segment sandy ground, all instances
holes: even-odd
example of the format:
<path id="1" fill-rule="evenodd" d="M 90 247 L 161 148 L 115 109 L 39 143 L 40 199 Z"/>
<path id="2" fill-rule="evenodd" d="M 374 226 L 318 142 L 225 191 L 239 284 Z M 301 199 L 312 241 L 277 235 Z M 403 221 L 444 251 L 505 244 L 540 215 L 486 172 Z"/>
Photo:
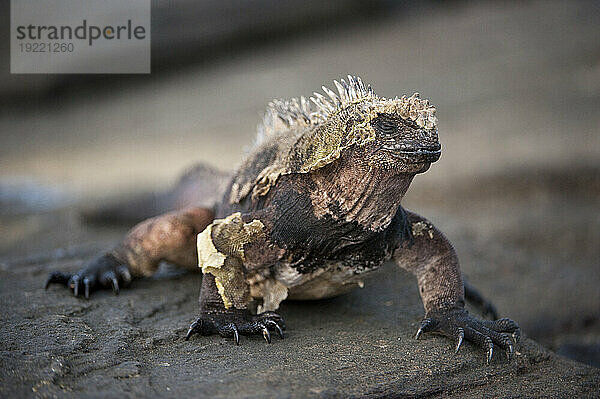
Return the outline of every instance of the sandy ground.
<path id="1" fill-rule="evenodd" d="M 4 105 L 0 118 L 0 191 L 2 236 L 0 240 L 0 301 L 2 312 L 0 351 L 0 395 L 5 396 L 58 395 L 115 396 L 200 394 L 219 397 L 304 397 L 412 395 L 482 397 L 594 395 L 600 385 L 600 371 L 557 355 L 549 350 L 600 367 L 600 185 L 600 30 L 597 25 L 600 9 L 593 3 L 532 2 L 500 8 L 492 4 L 465 4 L 448 9 L 414 10 L 408 15 L 391 16 L 376 23 L 328 29 L 326 37 L 313 35 L 243 53 L 232 60 L 190 69 L 144 85 L 108 88 L 97 92 L 84 87 L 68 96 L 34 107 Z M 49 270 L 75 270 L 125 233 L 123 228 L 86 226 L 77 216 L 77 207 L 127 193 L 164 187 L 194 160 L 204 160 L 228 170 L 239 161 L 244 145 L 251 142 L 263 106 L 271 98 L 305 94 L 346 73 L 360 73 L 380 94 L 390 96 L 419 91 L 438 107 L 443 157 L 430 171 L 416 179 L 404 205 L 429 217 L 453 241 L 468 279 L 495 302 L 502 315 L 517 319 L 527 337 L 511 363 L 497 355 L 490 367 L 484 366 L 483 355 L 468 344 L 456 357 L 448 340 L 434 336 L 415 343 L 411 338 L 423 313 L 414 279 L 389 265 L 362 289 L 326 302 L 283 304 L 282 313 L 290 327 L 288 337 L 269 346 L 257 339 L 246 339 L 239 348 L 216 336 L 183 342 L 186 327 L 195 315 L 200 278 L 197 274 L 175 275 L 167 271 L 155 279 L 139 282 L 118 297 L 100 292 L 90 301 L 75 299 L 57 287 L 45 292 L 41 286 Z"/>

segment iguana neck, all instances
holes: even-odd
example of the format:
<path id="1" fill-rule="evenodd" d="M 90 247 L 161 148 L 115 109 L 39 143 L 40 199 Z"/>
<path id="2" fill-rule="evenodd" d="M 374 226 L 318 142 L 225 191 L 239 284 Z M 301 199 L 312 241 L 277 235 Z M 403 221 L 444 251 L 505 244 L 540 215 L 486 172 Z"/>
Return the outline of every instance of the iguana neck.
<path id="1" fill-rule="evenodd" d="M 357 151 L 344 154 L 338 161 L 312 173 L 312 180 L 316 186 L 311 195 L 312 202 L 318 217 L 329 215 L 335 219 L 350 222 L 357 222 L 366 229 L 373 231 L 380 231 L 386 228 L 394 217 L 415 174 L 400 173 L 387 169 L 370 167 L 368 160 Z"/>

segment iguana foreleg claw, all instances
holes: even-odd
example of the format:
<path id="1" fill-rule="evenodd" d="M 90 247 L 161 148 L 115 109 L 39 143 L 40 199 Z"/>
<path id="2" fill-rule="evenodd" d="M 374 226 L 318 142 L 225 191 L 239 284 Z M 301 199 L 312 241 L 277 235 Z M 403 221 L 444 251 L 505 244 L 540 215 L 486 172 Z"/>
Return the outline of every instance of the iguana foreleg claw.
<path id="1" fill-rule="evenodd" d="M 464 339 L 473 342 L 487 351 L 487 364 L 491 361 L 493 354 L 495 345 L 503 349 L 510 360 L 514 351 L 514 346 L 510 336 L 518 343 L 520 335 L 520 330 L 517 324 L 512 320 L 505 318 L 493 321 L 489 320 L 480 320 L 473 317 L 464 309 L 459 308 L 437 311 L 428 313 L 426 318 L 422 321 L 415 337 L 418 339 L 422 333 L 431 332 L 443 334 L 453 339 L 457 342 L 456 349 L 457 353 Z"/>
<path id="2" fill-rule="evenodd" d="M 271 336 L 270 331 L 277 331 L 280 337 L 284 337 L 285 324 L 283 320 L 277 313 L 271 312 L 266 312 L 255 316 L 244 310 L 231 311 L 208 313 L 204 314 L 194 322 L 190 326 L 185 338 L 187 341 L 193 334 L 206 335 L 218 334 L 224 337 L 233 337 L 237 346 L 239 343 L 239 335 L 252 335 L 261 334 L 267 343 L 271 343 Z"/>
<path id="3" fill-rule="evenodd" d="M 75 297 L 83 294 L 86 299 L 88 299 L 92 291 L 102 288 L 111 288 L 115 294 L 119 294 L 120 285 L 127 285 L 131 282 L 132 277 L 128 267 L 110 255 L 103 255 L 95 260 L 85 268 L 75 273 L 66 273 L 57 271 L 50 274 L 45 285 L 46 290 L 52 284 L 60 284 L 71 288 Z"/>

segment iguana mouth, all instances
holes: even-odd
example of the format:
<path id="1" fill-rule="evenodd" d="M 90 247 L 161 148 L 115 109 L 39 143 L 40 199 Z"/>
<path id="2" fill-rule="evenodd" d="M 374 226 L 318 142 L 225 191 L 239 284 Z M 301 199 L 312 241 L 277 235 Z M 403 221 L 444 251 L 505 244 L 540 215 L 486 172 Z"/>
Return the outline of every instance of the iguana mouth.
<path id="1" fill-rule="evenodd" d="M 431 163 L 437 161 L 441 155 L 441 148 L 440 144 L 424 147 L 413 147 L 409 145 L 397 143 L 399 144 L 385 145 L 381 148 L 395 157 L 400 158 L 405 162 L 414 163 Z"/>

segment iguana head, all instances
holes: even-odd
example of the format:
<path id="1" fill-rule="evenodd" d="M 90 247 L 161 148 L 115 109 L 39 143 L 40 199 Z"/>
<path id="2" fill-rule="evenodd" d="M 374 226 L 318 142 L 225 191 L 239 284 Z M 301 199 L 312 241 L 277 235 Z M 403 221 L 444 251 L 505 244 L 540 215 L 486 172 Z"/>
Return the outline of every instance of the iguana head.
<path id="1" fill-rule="evenodd" d="M 441 153 L 438 139 L 436 110 L 426 99 L 420 99 L 418 92 L 409 97 L 388 99 L 375 94 L 370 85 L 365 86 L 360 78 L 348 75 L 348 80 L 334 81 L 337 93 L 324 86 L 322 88 L 327 97 L 317 91 L 310 99 L 314 106 L 303 98 L 286 101 L 275 100 L 269 106 L 263 127 L 263 135 L 268 137 L 270 129 L 278 123 L 282 125 L 277 129 L 304 130 L 304 132 L 293 145 L 289 154 L 289 159 L 295 172 L 309 172 L 328 164 L 339 158 L 342 151 L 353 146 L 363 147 L 371 165 L 375 167 L 393 168 L 405 172 L 420 172 L 439 159 Z"/>
<path id="2" fill-rule="evenodd" d="M 438 138 L 435 113 L 435 108 L 431 107 L 428 101 L 419 99 L 417 92 L 410 97 L 391 100 L 383 100 L 373 108 L 369 122 L 371 128 L 375 133 L 375 140 L 366 146 L 366 150 L 372 154 L 373 162 L 377 165 L 402 171 L 419 173 L 425 171 L 431 163 L 437 161 L 441 154 L 441 147 Z"/>
<path id="3" fill-rule="evenodd" d="M 363 98 L 348 106 L 348 112 L 349 120 L 345 122 L 349 140 L 355 140 L 355 145 L 362 147 L 364 156 L 372 167 L 389 169 L 400 172 L 415 173 L 423 172 L 428 169 L 431 163 L 437 161 L 441 154 L 441 147 L 438 139 L 435 109 L 430 105 L 428 100 L 422 100 L 416 92 L 410 97 L 387 99 L 379 97 Z"/>
<path id="4" fill-rule="evenodd" d="M 323 86 L 324 92 L 328 95 L 329 99 L 317 93 L 310 99 L 316 104 L 322 119 L 322 125 L 331 128 L 337 126 L 339 137 L 327 132 L 325 136 L 331 136 L 329 145 L 333 147 L 338 143 L 338 148 L 342 150 L 352 145 L 363 147 L 365 155 L 369 160 L 370 165 L 405 172 L 420 172 L 426 170 L 431 163 L 439 160 L 441 147 L 438 140 L 436 110 L 427 100 L 420 99 L 418 92 L 407 98 L 406 96 L 389 99 L 376 95 L 370 86 L 365 86 L 359 77 L 348 76 L 349 83 L 334 81 L 339 95 Z"/>
<path id="5" fill-rule="evenodd" d="M 374 169 L 383 169 L 394 172 L 413 174 L 426 171 L 432 162 L 438 161 L 441 153 L 438 139 L 436 109 L 416 93 L 409 97 L 388 99 L 375 94 L 370 85 L 365 86 L 360 78 L 349 75 L 347 80 L 334 81 L 337 93 L 323 86 L 324 95 L 316 92 L 308 101 L 303 97 L 288 100 L 274 100 L 269 104 L 262 123 L 259 127 L 255 150 L 259 155 L 254 159 L 262 159 L 259 165 L 253 160 L 243 166 L 233 185 L 230 202 L 238 202 L 250 192 L 254 198 L 267 194 L 279 176 L 294 173 L 311 173 L 339 159 L 344 151 L 357 150 L 351 152 L 362 158 L 355 160 Z"/>

